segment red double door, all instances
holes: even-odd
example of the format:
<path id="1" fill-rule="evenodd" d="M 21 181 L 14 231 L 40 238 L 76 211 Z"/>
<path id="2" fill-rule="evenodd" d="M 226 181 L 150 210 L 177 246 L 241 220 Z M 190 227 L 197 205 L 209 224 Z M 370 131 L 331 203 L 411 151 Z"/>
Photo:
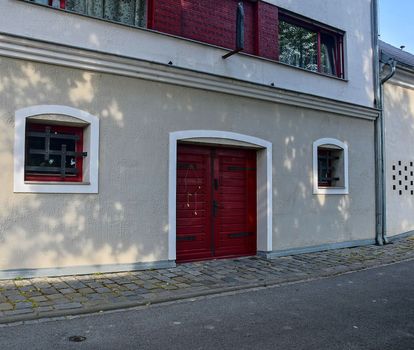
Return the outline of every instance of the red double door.
<path id="1" fill-rule="evenodd" d="M 180 144 L 178 146 L 177 165 L 177 261 L 181 262 L 217 258 L 251 255 L 256 254 L 256 152 L 251 150 L 197 146 Z"/>

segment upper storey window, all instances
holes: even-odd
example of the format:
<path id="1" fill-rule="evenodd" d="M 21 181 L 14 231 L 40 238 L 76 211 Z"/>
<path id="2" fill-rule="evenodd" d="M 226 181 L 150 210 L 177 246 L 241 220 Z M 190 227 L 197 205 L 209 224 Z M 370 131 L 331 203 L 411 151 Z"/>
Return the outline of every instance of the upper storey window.
<path id="1" fill-rule="evenodd" d="M 309 70 L 343 78 L 344 78 L 343 69 L 343 35 L 344 34 L 323 28 L 311 23 L 281 14 L 279 17 L 279 60 L 284 63 Z"/>
<path id="2" fill-rule="evenodd" d="M 57 8 L 65 9 L 77 13 L 89 16 L 108 20 L 134 26 L 142 27 L 146 27 L 146 0 L 30 0 L 33 2 Z"/>

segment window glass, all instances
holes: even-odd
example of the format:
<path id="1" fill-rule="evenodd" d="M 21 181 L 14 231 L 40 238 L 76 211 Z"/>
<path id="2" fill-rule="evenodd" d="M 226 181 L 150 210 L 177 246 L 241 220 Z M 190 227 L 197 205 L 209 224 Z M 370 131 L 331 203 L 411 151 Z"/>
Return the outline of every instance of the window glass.
<path id="1" fill-rule="evenodd" d="M 146 27 L 146 0 L 51 0 L 31 0 L 34 2 L 55 7 L 59 7 L 71 11 L 89 16 L 100 18 L 135 26 L 142 27 Z"/>
<path id="2" fill-rule="evenodd" d="M 321 71 L 327 74 L 336 75 L 336 64 L 335 59 L 336 53 L 335 53 L 337 45 L 336 40 L 332 35 L 326 34 L 321 34 Z"/>
<path id="3" fill-rule="evenodd" d="M 300 26 L 281 20 L 279 26 L 279 60 L 284 63 L 314 71 L 318 71 L 318 66 L 317 62 L 318 56 L 318 42 L 317 33 Z"/>
<path id="4" fill-rule="evenodd" d="M 343 34 L 332 32 L 315 24 L 282 15 L 279 19 L 279 61 L 284 63 L 311 71 L 318 72 L 343 78 L 342 39 Z"/>
<path id="5" fill-rule="evenodd" d="M 335 149 L 320 147 L 319 146 L 317 151 L 318 161 L 318 187 L 344 187 L 344 166 L 343 149 Z"/>

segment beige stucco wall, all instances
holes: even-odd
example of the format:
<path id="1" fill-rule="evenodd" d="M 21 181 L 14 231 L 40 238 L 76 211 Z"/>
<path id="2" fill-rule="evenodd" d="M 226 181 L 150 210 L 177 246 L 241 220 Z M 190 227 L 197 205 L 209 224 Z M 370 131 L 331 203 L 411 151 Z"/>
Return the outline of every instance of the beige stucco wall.
<path id="1" fill-rule="evenodd" d="M 414 180 L 414 151 L 414 74 L 410 74 L 399 71 L 394 78 L 384 85 L 384 107 L 385 131 L 386 191 L 387 208 L 386 215 L 387 224 L 386 226 L 387 234 L 391 236 L 414 230 L 414 191 L 414 187 L 412 183 Z M 399 180 L 403 181 L 400 186 Z M 400 169 L 402 173 L 399 175 Z"/>
<path id="2" fill-rule="evenodd" d="M 2 167 L 0 174 L 0 269 L 32 268 L 167 260 L 168 255 L 168 136 L 171 131 L 194 129 L 226 130 L 261 138 L 273 142 L 273 249 L 276 250 L 361 239 L 374 239 L 374 177 L 373 122 L 295 107 L 222 94 L 135 79 L 4 58 L 0 58 L 0 156 Z M 82 109 L 100 118 L 100 194 L 13 194 L 13 166 L 14 114 L 17 109 L 39 104 L 57 104 Z M 350 195 L 312 195 L 312 142 L 323 137 L 334 137 L 349 144 Z"/>

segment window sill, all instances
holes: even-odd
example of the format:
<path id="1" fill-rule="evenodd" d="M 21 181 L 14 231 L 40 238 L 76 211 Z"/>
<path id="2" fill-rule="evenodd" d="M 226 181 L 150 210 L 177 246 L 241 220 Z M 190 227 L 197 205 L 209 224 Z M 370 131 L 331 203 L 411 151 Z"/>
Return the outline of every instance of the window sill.
<path id="1" fill-rule="evenodd" d="M 343 187 L 318 187 L 318 188 L 314 190 L 313 194 L 316 195 L 325 195 L 329 194 L 336 195 L 347 195 L 349 194 L 349 190 L 347 188 Z"/>
<path id="2" fill-rule="evenodd" d="M 76 185 L 83 185 L 83 186 L 92 184 L 89 182 L 61 182 L 55 181 L 57 182 L 39 181 L 25 181 L 24 184 L 35 185 L 62 185 L 66 186 L 67 185 L 71 186 Z"/>

